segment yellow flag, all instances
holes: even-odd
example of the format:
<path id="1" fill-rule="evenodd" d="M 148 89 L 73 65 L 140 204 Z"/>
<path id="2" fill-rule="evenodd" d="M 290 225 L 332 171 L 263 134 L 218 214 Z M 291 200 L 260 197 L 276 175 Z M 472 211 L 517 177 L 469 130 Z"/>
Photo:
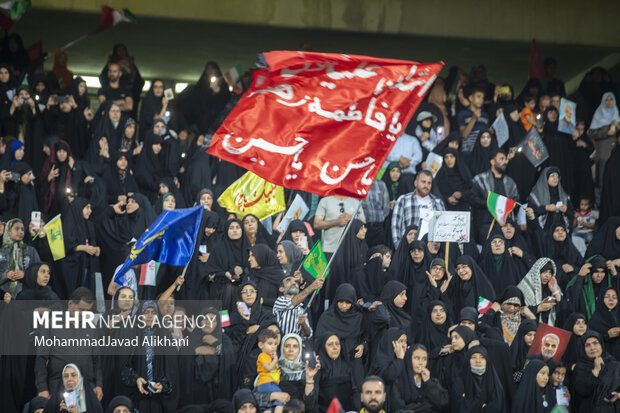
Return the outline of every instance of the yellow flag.
<path id="1" fill-rule="evenodd" d="M 252 172 L 247 172 L 224 191 L 218 199 L 219 204 L 229 212 L 235 213 L 240 218 L 249 214 L 253 214 L 260 220 L 270 216 L 278 212 L 285 210 L 284 189 L 281 187 L 268 182 Z"/>
<path id="2" fill-rule="evenodd" d="M 59 214 L 48 222 L 44 227 L 49 246 L 53 256 L 53 260 L 56 261 L 65 258 L 65 252 L 63 232 L 62 228 L 61 215 Z"/>

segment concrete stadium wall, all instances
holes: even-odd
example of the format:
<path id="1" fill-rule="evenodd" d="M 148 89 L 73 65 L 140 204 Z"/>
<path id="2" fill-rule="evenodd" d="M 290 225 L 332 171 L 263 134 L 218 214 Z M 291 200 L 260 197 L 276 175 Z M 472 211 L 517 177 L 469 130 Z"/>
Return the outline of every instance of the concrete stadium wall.
<path id="1" fill-rule="evenodd" d="M 148 16 L 288 27 L 449 37 L 518 41 L 529 41 L 534 37 L 541 42 L 620 47 L 620 0 L 590 0 L 586 2 L 575 0 L 557 1 L 524 0 L 519 2 L 503 0 L 438 0 L 434 1 L 406 0 L 167 0 L 33 0 L 33 6 L 39 8 L 69 9 L 77 11 L 97 12 L 103 4 L 119 9 L 128 8 L 138 17 L 142 15 Z"/>

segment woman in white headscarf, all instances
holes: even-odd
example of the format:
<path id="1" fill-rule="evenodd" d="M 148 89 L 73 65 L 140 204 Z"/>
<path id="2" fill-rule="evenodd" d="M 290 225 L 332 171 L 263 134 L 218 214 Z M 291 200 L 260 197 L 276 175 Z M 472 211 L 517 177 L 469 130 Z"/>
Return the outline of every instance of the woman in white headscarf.
<path id="1" fill-rule="evenodd" d="M 91 386 L 84 379 L 77 365 L 70 362 L 63 368 L 61 377 L 62 381 L 57 391 L 53 393 L 45 408 L 44 413 L 58 413 L 62 412 L 79 413 L 103 413 L 103 408 L 95 395 Z"/>
<path id="2" fill-rule="evenodd" d="M 599 163 L 599 170 L 597 174 L 601 179 L 604 171 L 605 164 L 610 156 L 613 147 L 614 137 L 617 131 L 620 127 L 620 115 L 618 110 L 616 98 L 612 92 L 606 92 L 602 97 L 601 102 L 594 114 L 588 132 L 588 134 L 594 143 Z"/>

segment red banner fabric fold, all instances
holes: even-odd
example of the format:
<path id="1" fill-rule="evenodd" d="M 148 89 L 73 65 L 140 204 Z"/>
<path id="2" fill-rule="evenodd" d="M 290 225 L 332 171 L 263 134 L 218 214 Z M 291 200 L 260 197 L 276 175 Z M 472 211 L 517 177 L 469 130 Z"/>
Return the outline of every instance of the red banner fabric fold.
<path id="1" fill-rule="evenodd" d="M 213 136 L 208 153 L 241 166 L 275 184 L 324 196 L 337 194 L 364 199 L 372 183 L 394 143 L 403 131 L 442 67 L 443 63 L 429 64 L 351 55 L 285 51 L 263 53 L 264 66 L 254 72 L 252 85 Z"/>

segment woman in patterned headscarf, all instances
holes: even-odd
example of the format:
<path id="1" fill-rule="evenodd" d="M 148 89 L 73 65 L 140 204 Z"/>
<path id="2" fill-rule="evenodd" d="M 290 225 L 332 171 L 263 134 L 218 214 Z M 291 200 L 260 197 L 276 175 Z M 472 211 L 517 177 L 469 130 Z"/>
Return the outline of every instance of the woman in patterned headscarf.
<path id="1" fill-rule="evenodd" d="M 2 239 L 2 247 L 0 250 L 0 290 L 11 294 L 12 298 L 24 288 L 22 284 L 25 270 L 29 267 L 31 263 L 40 262 L 39 256 L 36 250 L 32 247 L 27 245 L 23 242 L 24 236 L 24 224 L 20 219 L 16 218 L 6 222 L 5 230 Z"/>

